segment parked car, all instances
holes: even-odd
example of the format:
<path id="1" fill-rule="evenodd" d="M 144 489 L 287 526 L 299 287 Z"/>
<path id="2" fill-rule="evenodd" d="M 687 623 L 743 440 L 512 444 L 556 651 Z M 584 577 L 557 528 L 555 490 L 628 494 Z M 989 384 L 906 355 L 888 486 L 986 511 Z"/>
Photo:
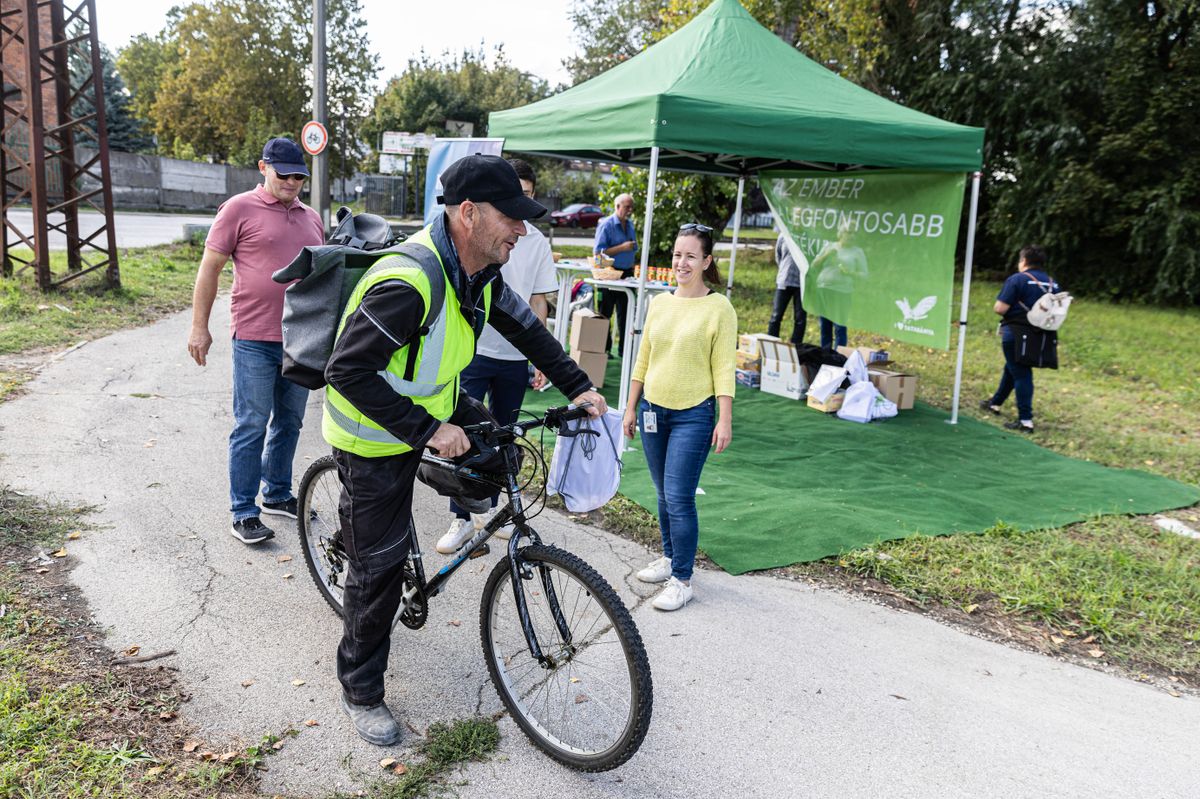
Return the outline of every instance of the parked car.
<path id="1" fill-rule="evenodd" d="M 606 215 L 599 206 L 582 203 L 571 204 L 560 210 L 551 213 L 549 222 L 551 226 L 579 228 L 595 228 L 598 221 Z"/>

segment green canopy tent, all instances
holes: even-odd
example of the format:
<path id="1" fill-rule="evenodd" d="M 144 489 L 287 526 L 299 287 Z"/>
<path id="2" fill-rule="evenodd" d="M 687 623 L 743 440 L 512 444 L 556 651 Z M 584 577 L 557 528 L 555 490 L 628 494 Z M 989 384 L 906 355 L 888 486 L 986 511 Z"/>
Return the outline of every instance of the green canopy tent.
<path id="1" fill-rule="evenodd" d="M 893 103 L 840 77 L 809 59 L 762 26 L 735 0 L 717 0 L 680 30 L 630 60 L 586 82 L 538 103 L 491 114 L 488 134 L 506 139 L 506 149 L 529 154 L 602 161 L 650 169 L 643 240 L 648 241 L 652 229 L 655 186 L 658 168 L 739 177 L 729 284 L 732 289 L 745 177 L 764 169 L 811 168 L 834 169 L 887 168 L 974 173 L 952 423 L 956 421 L 984 130 L 950 123 Z M 634 350 L 631 341 L 624 353 L 621 400 L 623 406 Z M 639 320 L 644 297 L 648 249 L 643 246 L 637 308 Z"/>

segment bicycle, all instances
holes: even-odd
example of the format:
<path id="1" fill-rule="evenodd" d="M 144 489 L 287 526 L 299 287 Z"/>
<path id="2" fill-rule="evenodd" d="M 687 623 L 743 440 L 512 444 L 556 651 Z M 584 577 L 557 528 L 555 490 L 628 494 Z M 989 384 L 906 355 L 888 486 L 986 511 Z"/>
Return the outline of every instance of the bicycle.
<path id="1" fill-rule="evenodd" d="M 478 481 L 505 494 L 509 501 L 427 582 L 416 534 L 401 579 L 402 600 L 393 622 L 418 630 L 427 620 L 429 600 L 439 594 L 455 571 L 474 555 L 484 554 L 486 541 L 505 524 L 514 524 L 506 555 L 496 564 L 485 582 L 480 607 L 480 635 L 489 675 L 506 709 L 531 742 L 552 758 L 580 771 L 605 771 L 623 764 L 638 750 L 648 729 L 652 710 L 652 680 L 647 655 L 631 615 L 609 583 L 579 557 L 552 545 L 546 545 L 526 522 L 538 513 L 527 514 L 521 491 L 546 464 L 543 455 L 525 435 L 535 428 L 556 428 L 559 436 L 595 432 L 570 430 L 567 423 L 587 415 L 586 408 L 551 408 L 532 422 L 500 426 L 488 422 L 464 427 L 475 454 L 460 464 L 425 451 L 422 463 L 464 479 Z M 325 600 L 340 617 L 346 554 L 341 542 L 338 506 L 341 488 L 332 455 L 315 460 L 301 479 L 297 525 L 308 570 Z M 533 475 L 522 485 L 518 484 L 521 450 L 533 456 Z M 472 465 L 493 459 L 498 452 L 503 458 L 503 471 L 485 472 Z M 528 506 L 534 507 L 545 495 L 541 491 Z"/>

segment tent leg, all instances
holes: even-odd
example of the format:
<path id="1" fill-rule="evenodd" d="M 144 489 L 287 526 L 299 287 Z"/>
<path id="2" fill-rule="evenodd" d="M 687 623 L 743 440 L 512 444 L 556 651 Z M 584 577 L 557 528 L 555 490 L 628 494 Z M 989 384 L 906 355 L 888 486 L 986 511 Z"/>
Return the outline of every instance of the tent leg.
<path id="1" fill-rule="evenodd" d="M 651 149 L 650 169 L 646 199 L 645 223 L 641 241 L 641 265 L 633 320 L 638 327 L 642 318 L 645 301 L 645 287 L 647 276 L 659 156 L 659 147 L 654 145 Z M 619 408 L 623 410 L 627 404 L 633 366 L 637 351 L 637 343 L 640 339 L 640 330 L 627 328 L 628 340 L 622 342 L 622 366 L 619 396 Z"/>
<path id="2" fill-rule="evenodd" d="M 734 273 L 742 213 L 745 177 L 739 175 L 735 216 L 734 217 L 734 227 L 732 248 L 729 265 L 726 296 L 731 296 L 734 282 Z"/>
<path id="3" fill-rule="evenodd" d="M 968 317 L 970 287 L 971 283 L 979 191 L 981 172 L 973 172 L 969 219 L 964 268 L 964 275 L 960 315 L 958 348 L 953 393 L 951 418 L 947 420 L 949 424 L 957 424 Z"/>

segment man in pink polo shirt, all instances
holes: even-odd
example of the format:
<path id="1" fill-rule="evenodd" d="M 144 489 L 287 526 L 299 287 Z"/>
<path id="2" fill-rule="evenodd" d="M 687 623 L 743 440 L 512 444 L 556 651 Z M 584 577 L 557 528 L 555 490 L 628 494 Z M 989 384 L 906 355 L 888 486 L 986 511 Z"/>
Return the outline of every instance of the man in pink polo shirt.
<path id="1" fill-rule="evenodd" d="M 267 142 L 258 166 L 266 182 L 221 204 L 206 242 L 194 289 L 192 327 L 188 342 L 188 353 L 203 367 L 213 340 L 209 330 L 210 313 L 217 293 L 219 274 L 229 258 L 234 260 L 234 281 L 231 300 L 234 427 L 229 440 L 229 473 L 233 536 L 247 544 L 256 544 L 273 537 L 273 531 L 260 522 L 257 498 L 261 484 L 263 497 L 262 512 L 296 518 L 296 501 L 292 493 L 292 465 L 309 391 L 282 377 L 282 313 L 285 287 L 270 279 L 273 272 L 289 264 L 304 246 L 324 244 L 323 226 L 318 214 L 297 198 L 309 173 L 300 147 L 288 138 L 276 138 Z"/>

